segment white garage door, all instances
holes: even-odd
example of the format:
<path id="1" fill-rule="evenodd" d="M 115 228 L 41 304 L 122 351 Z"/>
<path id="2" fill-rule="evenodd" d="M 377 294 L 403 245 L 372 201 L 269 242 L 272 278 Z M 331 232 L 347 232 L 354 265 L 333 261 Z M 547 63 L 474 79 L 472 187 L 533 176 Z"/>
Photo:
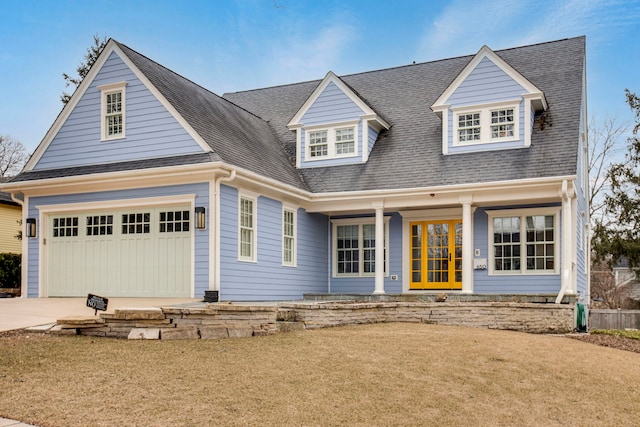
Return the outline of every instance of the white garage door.
<path id="1" fill-rule="evenodd" d="M 107 297 L 191 297 L 192 224 L 189 206 L 160 208 L 137 208 L 107 212 L 89 212 L 77 214 L 48 215 L 48 237 L 46 243 L 48 256 L 47 269 L 49 296 L 83 296 L 92 293 Z"/>

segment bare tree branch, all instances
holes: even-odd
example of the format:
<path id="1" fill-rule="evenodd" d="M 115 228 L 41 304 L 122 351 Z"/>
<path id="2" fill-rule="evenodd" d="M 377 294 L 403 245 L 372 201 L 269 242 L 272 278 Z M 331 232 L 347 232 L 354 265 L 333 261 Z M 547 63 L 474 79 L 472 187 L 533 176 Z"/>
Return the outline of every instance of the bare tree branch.
<path id="1" fill-rule="evenodd" d="M 0 177 L 12 176 L 20 172 L 20 171 L 28 159 L 28 155 L 24 146 L 21 142 L 8 136 L 4 136 L 0 135 Z"/>

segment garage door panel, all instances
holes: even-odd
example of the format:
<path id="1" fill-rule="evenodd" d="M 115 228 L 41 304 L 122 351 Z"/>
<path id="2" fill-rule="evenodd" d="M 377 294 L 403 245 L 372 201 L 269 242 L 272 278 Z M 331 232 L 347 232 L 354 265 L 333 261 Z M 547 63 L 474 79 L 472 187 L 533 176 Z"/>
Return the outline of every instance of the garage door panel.
<path id="1" fill-rule="evenodd" d="M 192 245 L 192 225 L 188 206 L 132 209 L 109 212 L 88 212 L 72 216 L 52 215 L 49 219 L 49 241 L 47 261 L 48 295 L 53 296 L 84 296 L 88 293 L 96 293 L 109 297 L 191 297 Z"/>

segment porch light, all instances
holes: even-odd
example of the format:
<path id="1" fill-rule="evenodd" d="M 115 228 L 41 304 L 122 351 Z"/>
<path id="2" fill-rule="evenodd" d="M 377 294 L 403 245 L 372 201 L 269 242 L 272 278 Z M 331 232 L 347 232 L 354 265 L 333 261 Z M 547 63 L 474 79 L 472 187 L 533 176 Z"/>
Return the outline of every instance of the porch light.
<path id="1" fill-rule="evenodd" d="M 36 234 L 36 219 L 34 218 L 27 218 L 26 221 L 26 236 L 29 238 L 33 238 L 37 237 Z"/>
<path id="2" fill-rule="evenodd" d="M 205 207 L 200 206 L 195 208 L 196 224 L 196 228 L 201 230 L 206 228 L 206 214 L 205 216 L 206 211 Z"/>

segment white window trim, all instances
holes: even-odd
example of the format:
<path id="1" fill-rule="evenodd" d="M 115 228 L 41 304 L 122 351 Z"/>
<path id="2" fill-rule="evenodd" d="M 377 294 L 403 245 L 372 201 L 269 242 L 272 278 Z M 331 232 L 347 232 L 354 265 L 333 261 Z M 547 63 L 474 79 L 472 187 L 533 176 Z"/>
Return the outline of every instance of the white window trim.
<path id="1" fill-rule="evenodd" d="M 494 103 L 451 108 L 453 124 L 452 140 L 455 147 L 466 147 L 481 144 L 498 143 L 516 141 L 520 139 L 520 109 L 520 104 L 521 100 L 513 100 Z M 513 137 L 491 138 L 491 111 L 513 109 L 514 111 L 514 133 Z M 466 141 L 460 142 L 458 132 L 458 116 L 465 114 L 470 114 L 473 113 L 480 113 L 480 140 L 476 141 Z"/>
<path id="2" fill-rule="evenodd" d="M 364 273 L 364 257 L 360 255 L 359 262 L 359 273 L 337 273 L 337 226 L 344 225 L 359 225 L 358 235 L 359 245 L 358 249 L 361 255 L 364 249 L 362 246 L 363 238 L 363 225 L 371 224 L 375 225 L 375 217 L 368 218 L 353 218 L 335 219 L 331 220 L 332 224 L 332 278 L 339 278 L 375 277 L 375 272 L 369 273 Z M 384 216 L 384 232 L 385 236 L 384 240 L 385 260 L 384 259 L 385 267 L 384 277 L 389 277 L 390 273 L 389 264 L 390 255 L 389 250 L 389 226 L 390 216 Z"/>
<path id="3" fill-rule="evenodd" d="M 298 207 L 284 204 L 282 206 L 282 265 L 285 267 L 298 267 Z M 293 236 L 285 236 L 284 231 L 284 212 L 289 212 L 293 213 Z M 291 262 L 285 261 L 284 256 L 284 242 L 286 237 L 293 237 L 293 245 L 291 257 Z"/>
<path id="4" fill-rule="evenodd" d="M 257 208 L 258 196 L 256 195 L 243 192 L 240 192 L 238 198 L 238 261 L 249 262 L 257 262 L 258 223 Z M 249 229 L 253 230 L 252 246 L 251 251 L 252 253 L 250 257 L 244 256 L 243 257 L 241 248 L 242 242 L 242 234 L 241 217 L 242 213 L 241 208 L 242 204 L 242 200 L 247 200 L 252 201 L 252 216 L 253 220 L 252 227 Z"/>
<path id="5" fill-rule="evenodd" d="M 312 162 L 322 160 L 357 157 L 359 150 L 359 121 L 351 121 L 347 122 L 343 122 L 330 125 L 323 124 L 323 125 L 306 126 L 304 130 L 305 134 L 304 142 L 305 146 L 305 162 Z M 354 132 L 354 152 L 346 154 L 336 154 L 336 130 L 347 128 L 353 128 Z M 327 155 L 320 157 L 311 157 L 310 142 L 309 135 L 312 132 L 317 132 L 319 131 L 327 131 Z"/>
<path id="6" fill-rule="evenodd" d="M 562 236 L 560 228 L 560 207 L 545 207 L 543 208 L 519 209 L 493 210 L 487 211 L 488 219 L 488 245 L 489 259 L 488 264 L 489 270 L 488 274 L 495 276 L 509 276 L 554 275 L 559 274 L 560 268 L 560 240 Z M 526 221 L 521 221 L 521 249 L 521 265 L 522 267 L 520 271 L 495 271 L 495 263 L 493 239 L 493 219 L 500 217 L 512 217 L 535 216 L 538 215 L 554 215 L 554 229 L 555 233 L 554 250 L 554 270 L 526 270 Z"/>
<path id="7" fill-rule="evenodd" d="M 100 90 L 101 106 L 101 112 L 100 116 L 101 126 L 101 141 L 109 141 L 126 138 L 126 90 L 127 82 L 119 82 L 110 84 L 103 85 L 96 87 Z M 107 94 L 121 92 L 122 112 L 122 133 L 115 136 L 107 136 L 106 115 L 106 100 Z"/>

